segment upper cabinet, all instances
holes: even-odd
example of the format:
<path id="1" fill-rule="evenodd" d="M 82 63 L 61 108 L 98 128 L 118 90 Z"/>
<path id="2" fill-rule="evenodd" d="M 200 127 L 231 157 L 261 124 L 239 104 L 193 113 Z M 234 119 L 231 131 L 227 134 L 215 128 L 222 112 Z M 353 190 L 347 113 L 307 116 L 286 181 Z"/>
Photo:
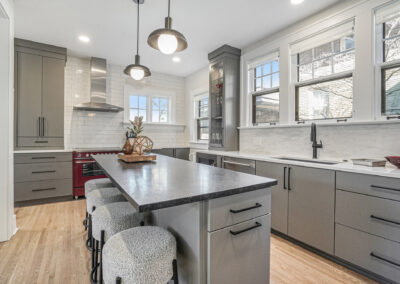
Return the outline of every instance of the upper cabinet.
<path id="1" fill-rule="evenodd" d="M 61 148 L 64 146 L 64 71 L 66 59 L 66 49 L 19 39 L 15 39 L 15 134 L 16 148 L 34 148 L 38 147 Z"/>
<path id="2" fill-rule="evenodd" d="M 240 80 L 240 58 L 241 52 L 239 49 L 226 45 L 224 45 L 208 55 L 210 63 L 210 96 L 209 100 L 210 114 L 210 123 L 209 148 L 217 150 L 238 150 L 238 144 L 239 140 L 237 127 L 239 126 Z"/>

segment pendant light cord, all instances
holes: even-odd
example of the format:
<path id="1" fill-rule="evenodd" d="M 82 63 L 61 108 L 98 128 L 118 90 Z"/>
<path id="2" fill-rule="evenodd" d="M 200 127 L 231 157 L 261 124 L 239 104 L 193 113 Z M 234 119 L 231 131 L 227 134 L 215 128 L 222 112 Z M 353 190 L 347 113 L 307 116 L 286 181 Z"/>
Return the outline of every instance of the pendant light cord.
<path id="1" fill-rule="evenodd" d="M 139 10 L 140 0 L 137 0 L 137 56 L 139 53 Z"/>
<path id="2" fill-rule="evenodd" d="M 170 17 L 170 0 L 168 0 L 168 17 Z"/>

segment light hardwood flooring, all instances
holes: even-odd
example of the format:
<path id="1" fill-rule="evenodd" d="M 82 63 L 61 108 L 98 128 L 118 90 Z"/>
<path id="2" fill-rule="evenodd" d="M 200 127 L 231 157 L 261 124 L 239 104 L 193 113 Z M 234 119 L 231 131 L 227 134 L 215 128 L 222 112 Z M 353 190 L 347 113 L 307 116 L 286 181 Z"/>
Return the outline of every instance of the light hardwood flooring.
<path id="1" fill-rule="evenodd" d="M 71 283 L 89 283 L 89 254 L 85 246 L 86 233 L 83 229 L 82 223 L 85 213 L 85 200 L 65 202 L 19 208 L 15 209 L 19 229 L 9 242 L 0 243 L 0 284 L 10 283 L 14 284 L 37 283 L 41 284 L 50 283 L 66 284 Z M 271 284 L 284 283 L 296 284 L 309 283 L 376 283 L 366 278 L 303 249 L 283 239 L 273 235 L 271 241 Z"/>

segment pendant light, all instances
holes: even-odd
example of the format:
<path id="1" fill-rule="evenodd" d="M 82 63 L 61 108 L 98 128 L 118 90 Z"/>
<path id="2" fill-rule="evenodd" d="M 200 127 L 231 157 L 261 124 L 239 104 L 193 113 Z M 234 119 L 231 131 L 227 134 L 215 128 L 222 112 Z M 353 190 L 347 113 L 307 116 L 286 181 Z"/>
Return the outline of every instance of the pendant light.
<path id="1" fill-rule="evenodd" d="M 147 41 L 150 46 L 160 51 L 165 54 L 173 54 L 174 52 L 178 52 L 186 49 L 188 45 L 186 39 L 183 34 L 171 28 L 172 24 L 172 19 L 170 16 L 170 0 L 168 0 L 168 15 L 165 19 L 165 28 L 158 29 L 152 32 L 149 36 Z"/>
<path id="2" fill-rule="evenodd" d="M 137 52 L 135 56 L 135 64 L 128 65 L 123 72 L 135 80 L 139 81 L 140 80 L 144 78 L 142 77 L 147 77 L 151 76 L 151 74 L 150 70 L 146 66 L 140 65 L 139 46 L 139 5 L 144 3 L 144 0 L 133 0 L 137 5 Z"/>

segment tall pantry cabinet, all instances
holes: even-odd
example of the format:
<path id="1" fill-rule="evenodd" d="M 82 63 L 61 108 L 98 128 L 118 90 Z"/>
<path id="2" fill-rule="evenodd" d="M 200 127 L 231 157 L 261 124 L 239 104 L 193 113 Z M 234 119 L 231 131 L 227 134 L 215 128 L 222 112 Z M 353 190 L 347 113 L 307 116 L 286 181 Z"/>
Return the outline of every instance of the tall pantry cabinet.
<path id="1" fill-rule="evenodd" d="M 34 42 L 20 39 L 15 39 L 15 128 L 15 149 L 34 148 L 63 148 L 64 144 L 64 71 L 67 53 L 65 48 L 58 47 Z"/>

